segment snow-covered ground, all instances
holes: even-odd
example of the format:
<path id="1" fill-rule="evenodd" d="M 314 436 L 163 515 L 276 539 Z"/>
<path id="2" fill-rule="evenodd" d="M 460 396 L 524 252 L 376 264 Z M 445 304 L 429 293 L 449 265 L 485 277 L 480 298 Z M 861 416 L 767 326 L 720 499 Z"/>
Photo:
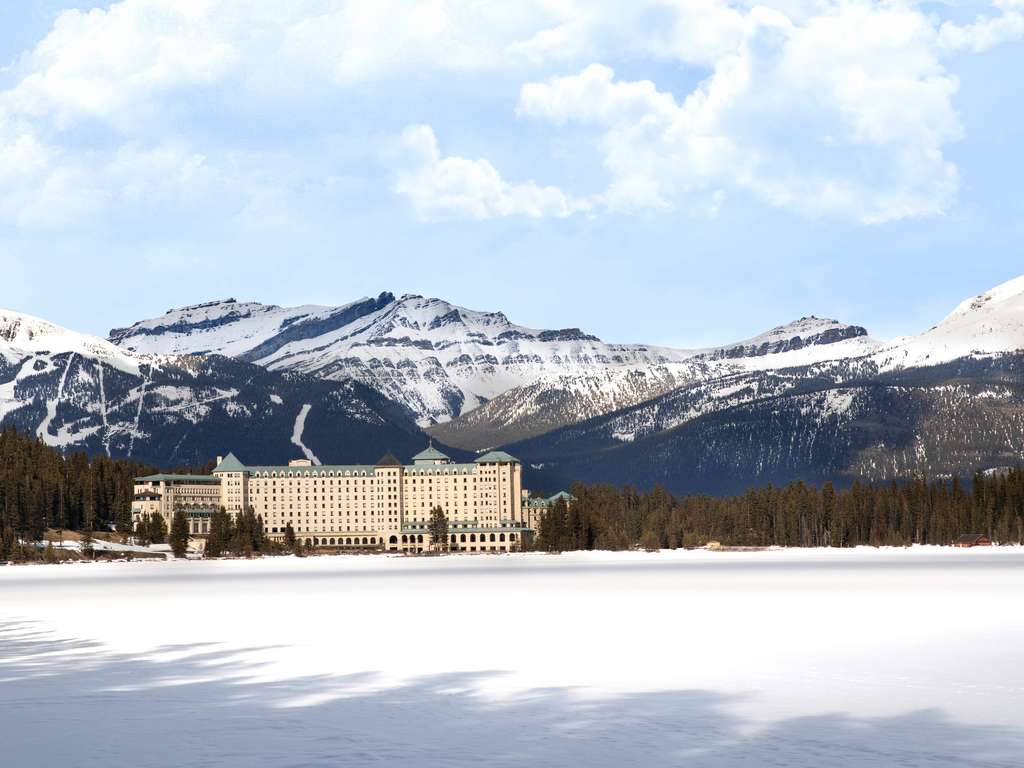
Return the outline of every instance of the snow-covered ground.
<path id="1" fill-rule="evenodd" d="M 358 556 L 254 561 L 114 563 L 0 568 L 0 742 L 5 766 L 151 766 L 454 766 L 1019 766 L 1024 749 L 1024 549 L 613 553 L 412 559 Z"/>

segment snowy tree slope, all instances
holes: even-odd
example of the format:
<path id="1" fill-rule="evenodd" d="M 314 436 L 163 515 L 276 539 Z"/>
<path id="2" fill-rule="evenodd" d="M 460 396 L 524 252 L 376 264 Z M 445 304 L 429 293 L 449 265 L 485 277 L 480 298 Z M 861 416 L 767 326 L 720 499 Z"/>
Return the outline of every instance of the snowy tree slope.
<path id="1" fill-rule="evenodd" d="M 680 389 L 646 403 L 507 446 L 529 466 L 542 467 L 546 477 L 537 479 L 555 488 L 575 480 L 649 486 L 660 484 L 675 492 L 741 493 L 749 487 L 798 479 L 810 482 L 867 480 L 880 482 L 895 477 L 967 477 L 978 469 L 1014 466 L 1024 462 L 1024 356 L 1010 355 L 877 375 L 867 379 L 840 380 L 806 370 L 743 375 Z"/>
<path id="2" fill-rule="evenodd" d="M 964 550 L 916 548 L 908 550 L 610 553 L 430 558 L 330 557 L 262 561 L 117 563 L 0 568 L 0 730 L 6 762 L 20 767 L 133 765 L 145 768 L 186 765 L 418 766 L 692 766 L 696 768 L 783 765 L 793 768 L 907 766 L 1017 767 L 1023 748 L 1024 628 L 1017 605 L 1024 586 L 1024 552 L 1018 549 Z M 472 605 L 437 622 L 438 605 Z"/>
<path id="3" fill-rule="evenodd" d="M 737 404 L 736 389 L 753 397 L 759 389 L 777 396 L 780 376 L 797 385 L 803 380 L 824 378 L 840 382 L 908 369 L 939 366 L 959 359 L 984 359 L 1024 351 L 1024 276 L 968 300 L 935 327 L 919 335 L 883 343 L 871 338 L 863 328 L 810 316 L 744 341 L 694 353 L 686 370 L 670 377 L 656 370 L 631 372 L 619 377 L 594 375 L 575 377 L 548 375 L 529 385 L 512 390 L 449 423 L 431 429 L 432 433 L 452 444 L 472 449 L 519 441 L 623 409 L 624 413 L 611 418 L 627 422 L 613 431 L 627 441 L 660 429 L 669 429 L 703 414 L 716 412 Z M 687 401 L 687 408 L 666 407 L 667 401 Z M 649 426 L 633 424 L 638 418 Z"/>
<path id="4" fill-rule="evenodd" d="M 0 308 L 0 353 L 8 362 L 25 359 L 26 355 L 54 355 L 64 353 L 72 353 L 99 360 L 110 366 L 127 373 L 139 373 L 139 357 L 128 353 L 106 340 L 72 331 L 36 317 Z"/>
<path id="5" fill-rule="evenodd" d="M 135 459 L 161 465 L 202 464 L 231 450 L 252 455 L 248 460 L 285 461 L 297 453 L 292 440 L 299 415 L 304 415 L 301 437 L 305 445 L 335 457 L 367 462 L 366 451 L 416 451 L 423 445 L 419 430 L 404 411 L 375 392 L 354 381 L 332 382 L 268 369 L 218 355 L 177 357 L 129 352 L 98 338 L 77 334 L 28 316 L 0 312 L 0 422 L 39 436 L 47 445 Z"/>

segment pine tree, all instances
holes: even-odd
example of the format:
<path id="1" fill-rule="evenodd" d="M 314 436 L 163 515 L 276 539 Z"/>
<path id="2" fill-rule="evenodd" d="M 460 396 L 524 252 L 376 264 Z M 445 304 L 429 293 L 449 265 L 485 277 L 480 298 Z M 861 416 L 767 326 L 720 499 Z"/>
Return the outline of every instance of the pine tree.
<path id="1" fill-rule="evenodd" d="M 156 544 L 166 543 L 167 537 L 167 525 L 164 516 L 157 512 L 151 513 L 148 528 L 148 538 L 151 543 Z"/>
<path id="2" fill-rule="evenodd" d="M 443 510 L 440 506 L 436 506 L 432 509 L 428 529 L 431 537 L 433 550 L 439 552 L 445 552 L 448 548 L 449 526 L 449 521 Z"/>
<path id="3" fill-rule="evenodd" d="M 285 528 L 284 535 L 284 545 L 287 550 L 294 551 L 296 547 L 296 538 L 294 529 L 291 524 L 291 522 L 288 522 Z"/>
<path id="4" fill-rule="evenodd" d="M 187 552 L 189 535 L 188 522 L 184 509 L 178 507 L 173 514 L 169 538 L 172 552 L 176 558 L 180 558 L 185 556 Z"/>
<path id="5" fill-rule="evenodd" d="M 94 554 L 93 541 L 93 532 L 91 524 L 87 524 L 82 530 L 80 536 L 80 552 L 82 556 L 88 559 L 92 558 Z"/>
<path id="6" fill-rule="evenodd" d="M 221 507 L 211 515 L 209 534 L 206 541 L 205 552 L 205 557 L 219 557 L 227 550 L 231 543 L 233 535 L 232 517 Z"/>

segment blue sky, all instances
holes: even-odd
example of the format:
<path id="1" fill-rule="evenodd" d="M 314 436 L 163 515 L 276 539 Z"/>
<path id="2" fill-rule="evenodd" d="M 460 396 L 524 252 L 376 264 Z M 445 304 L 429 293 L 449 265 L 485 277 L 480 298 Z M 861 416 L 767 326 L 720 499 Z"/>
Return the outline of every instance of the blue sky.
<path id="1" fill-rule="evenodd" d="M 534 327 L 580 326 L 609 340 L 698 345 L 744 338 L 807 313 L 863 324 L 881 338 L 925 329 L 967 296 L 1024 273 L 1023 151 L 1024 0 L 958 3 L 781 0 L 764 5 L 710 0 L 462 2 L 345 2 L 341 0 L 128 0 L 117 4 L 38 1 L 6 4 L 0 14 L 0 304 L 94 334 L 180 305 L 229 296 L 278 304 L 339 303 L 387 290 L 440 296 L 472 308 L 497 310 Z"/>

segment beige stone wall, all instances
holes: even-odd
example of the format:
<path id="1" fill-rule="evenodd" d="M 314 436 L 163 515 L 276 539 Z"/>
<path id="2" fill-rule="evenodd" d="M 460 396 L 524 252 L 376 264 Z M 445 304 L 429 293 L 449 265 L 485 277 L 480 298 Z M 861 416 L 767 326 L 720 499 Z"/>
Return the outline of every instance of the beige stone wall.
<path id="1" fill-rule="evenodd" d="M 340 472 L 314 467 L 254 473 L 223 473 L 224 482 L 240 482 L 239 486 L 226 486 L 224 498 L 244 498 L 263 519 L 268 535 L 280 538 L 289 522 L 299 538 L 314 537 L 332 539 L 369 536 L 387 541 L 407 524 L 427 523 L 433 508 L 440 505 L 451 521 L 474 522 L 482 526 L 496 526 L 503 522 L 522 521 L 518 504 L 511 503 L 521 492 L 521 468 L 515 463 L 477 465 L 434 464 L 411 467 L 370 467 Z"/>
<path id="2" fill-rule="evenodd" d="M 452 464 L 439 462 L 404 466 L 325 468 L 295 463 L 289 467 L 219 473 L 215 484 L 162 481 L 136 484 L 136 492 L 159 493 L 160 501 L 139 500 L 133 503 L 133 518 L 156 511 L 163 514 L 169 527 L 175 505 L 221 507 L 235 514 L 250 506 L 262 517 L 267 535 L 281 540 L 289 522 L 298 538 L 322 546 L 401 548 L 402 530 L 422 530 L 436 505 L 444 510 L 456 534 L 459 528 L 487 529 L 495 533 L 495 541 L 464 541 L 467 551 L 498 551 L 519 548 L 521 533 L 511 540 L 506 529 L 526 523 L 521 503 L 521 466 L 517 463 Z M 410 549 L 421 542 L 405 542 Z M 506 541 L 498 540 L 504 532 Z"/>
<path id="3" fill-rule="evenodd" d="M 132 505 L 133 522 L 137 523 L 142 516 L 157 512 L 161 514 L 169 528 L 174 511 L 177 506 L 215 508 L 222 504 L 223 483 L 193 483 L 195 482 L 162 480 L 158 481 L 136 482 L 134 488 L 134 494 L 155 493 L 161 497 L 159 501 L 134 501 Z"/>

